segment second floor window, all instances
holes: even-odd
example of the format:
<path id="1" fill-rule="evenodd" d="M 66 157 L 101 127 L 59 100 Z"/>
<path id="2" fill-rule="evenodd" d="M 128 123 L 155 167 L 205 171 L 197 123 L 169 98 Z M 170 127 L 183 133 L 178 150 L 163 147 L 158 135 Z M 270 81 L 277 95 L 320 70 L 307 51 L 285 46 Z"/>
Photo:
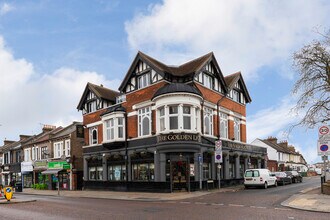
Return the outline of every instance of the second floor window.
<path id="1" fill-rule="evenodd" d="M 90 128 L 90 145 L 94 145 L 98 143 L 98 132 L 96 127 L 92 128 Z"/>
<path id="2" fill-rule="evenodd" d="M 150 135 L 151 133 L 151 111 L 150 107 L 146 107 L 138 110 L 138 122 L 139 136 L 143 136 Z"/>
<path id="3" fill-rule="evenodd" d="M 203 82 L 204 86 L 210 89 L 213 89 L 213 78 L 209 75 L 204 73 L 204 77 Z"/>
<path id="4" fill-rule="evenodd" d="M 26 162 L 31 161 L 30 152 L 31 154 L 31 148 L 27 148 L 29 149 L 24 149 L 24 161 Z"/>
<path id="5" fill-rule="evenodd" d="M 144 74 L 138 77 L 138 89 L 140 89 L 148 86 L 149 84 L 150 86 L 150 80 L 151 76 L 150 73 L 145 73 L 147 74 Z"/>
<path id="6" fill-rule="evenodd" d="M 204 134 L 209 135 L 213 135 L 213 110 L 209 108 L 204 108 Z"/>

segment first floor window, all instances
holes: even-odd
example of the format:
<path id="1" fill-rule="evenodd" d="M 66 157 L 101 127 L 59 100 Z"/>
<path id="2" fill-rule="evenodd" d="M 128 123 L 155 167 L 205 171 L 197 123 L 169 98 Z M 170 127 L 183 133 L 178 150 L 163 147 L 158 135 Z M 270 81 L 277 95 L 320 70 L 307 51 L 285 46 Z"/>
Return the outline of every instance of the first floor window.
<path id="1" fill-rule="evenodd" d="M 170 130 L 177 130 L 178 128 L 178 106 L 169 106 L 169 122 Z"/>
<path id="2" fill-rule="evenodd" d="M 165 126 L 165 108 L 164 106 L 160 108 L 159 109 L 159 117 L 160 127 L 160 131 L 164 131 L 166 129 Z"/>
<path id="3" fill-rule="evenodd" d="M 204 134 L 211 135 L 213 135 L 213 110 L 209 108 L 204 108 Z"/>
<path id="4" fill-rule="evenodd" d="M 151 111 L 150 107 L 146 107 L 138 110 L 138 120 L 139 132 L 139 136 L 151 135 Z"/>
<path id="5" fill-rule="evenodd" d="M 191 106 L 185 105 L 183 105 L 183 129 L 187 130 L 191 130 L 191 122 L 192 118 L 191 111 Z"/>
<path id="6" fill-rule="evenodd" d="M 144 181 L 154 181 L 154 163 L 138 163 L 136 164 L 132 164 L 132 176 L 133 180 Z"/>
<path id="7" fill-rule="evenodd" d="M 90 145 L 92 145 L 97 144 L 98 140 L 97 141 L 98 137 L 97 139 L 98 134 L 97 129 L 96 127 L 92 128 L 90 130 Z"/>
<path id="8" fill-rule="evenodd" d="M 70 140 L 66 140 L 65 143 L 65 154 L 66 156 L 70 156 L 71 152 L 71 145 Z"/>
<path id="9" fill-rule="evenodd" d="M 220 137 L 224 138 L 228 138 L 228 115 L 223 113 L 220 113 Z"/>
<path id="10" fill-rule="evenodd" d="M 234 120 L 234 136 L 235 140 L 241 141 L 240 140 L 240 119 L 236 118 Z"/>

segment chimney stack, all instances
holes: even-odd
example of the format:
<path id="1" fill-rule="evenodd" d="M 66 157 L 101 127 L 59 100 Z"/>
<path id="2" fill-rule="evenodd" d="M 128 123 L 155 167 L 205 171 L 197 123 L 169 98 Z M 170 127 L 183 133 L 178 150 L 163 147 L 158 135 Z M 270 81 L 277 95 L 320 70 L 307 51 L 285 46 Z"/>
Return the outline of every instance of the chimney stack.
<path id="1" fill-rule="evenodd" d="M 19 135 L 20 139 L 20 141 L 24 140 L 31 137 L 31 135 Z"/>
<path id="2" fill-rule="evenodd" d="M 281 141 L 279 144 L 280 146 L 284 148 L 288 148 L 288 143 L 285 139 L 285 141 Z"/>
<path id="3" fill-rule="evenodd" d="M 277 140 L 279 140 L 275 137 L 270 136 L 270 138 L 269 136 L 266 140 L 274 144 L 277 144 Z"/>
<path id="4" fill-rule="evenodd" d="M 51 131 L 55 129 L 56 127 L 57 126 L 49 125 L 44 125 L 42 129 L 43 133 Z"/>

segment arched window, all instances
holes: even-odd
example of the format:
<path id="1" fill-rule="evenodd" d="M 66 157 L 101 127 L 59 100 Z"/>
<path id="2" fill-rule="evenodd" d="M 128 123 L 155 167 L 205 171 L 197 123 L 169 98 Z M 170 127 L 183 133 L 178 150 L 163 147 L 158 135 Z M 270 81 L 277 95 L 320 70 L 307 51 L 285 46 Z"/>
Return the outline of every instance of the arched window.
<path id="1" fill-rule="evenodd" d="M 204 134 L 209 135 L 213 135 L 213 110 L 209 108 L 206 108 L 205 106 L 204 111 Z"/>
<path id="2" fill-rule="evenodd" d="M 150 107 L 146 107 L 146 108 L 139 109 L 138 114 L 138 122 L 139 132 L 139 136 L 143 136 L 150 135 L 151 133 L 151 111 Z"/>
<path id="3" fill-rule="evenodd" d="M 98 144 L 96 143 L 98 142 L 97 139 L 98 134 L 97 129 L 96 127 L 92 128 L 90 130 L 90 145 Z"/>

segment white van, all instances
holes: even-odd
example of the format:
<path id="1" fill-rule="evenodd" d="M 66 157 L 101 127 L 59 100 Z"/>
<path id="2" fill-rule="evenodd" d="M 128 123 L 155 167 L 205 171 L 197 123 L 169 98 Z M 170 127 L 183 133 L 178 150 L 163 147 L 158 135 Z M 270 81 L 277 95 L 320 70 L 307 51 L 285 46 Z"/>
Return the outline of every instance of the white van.
<path id="1" fill-rule="evenodd" d="M 266 189 L 268 186 L 272 186 L 272 185 L 276 187 L 277 185 L 277 181 L 274 173 L 273 175 L 268 169 L 249 169 L 245 171 L 244 178 L 244 184 L 245 188 L 247 188 L 251 186 L 261 186 Z"/>

